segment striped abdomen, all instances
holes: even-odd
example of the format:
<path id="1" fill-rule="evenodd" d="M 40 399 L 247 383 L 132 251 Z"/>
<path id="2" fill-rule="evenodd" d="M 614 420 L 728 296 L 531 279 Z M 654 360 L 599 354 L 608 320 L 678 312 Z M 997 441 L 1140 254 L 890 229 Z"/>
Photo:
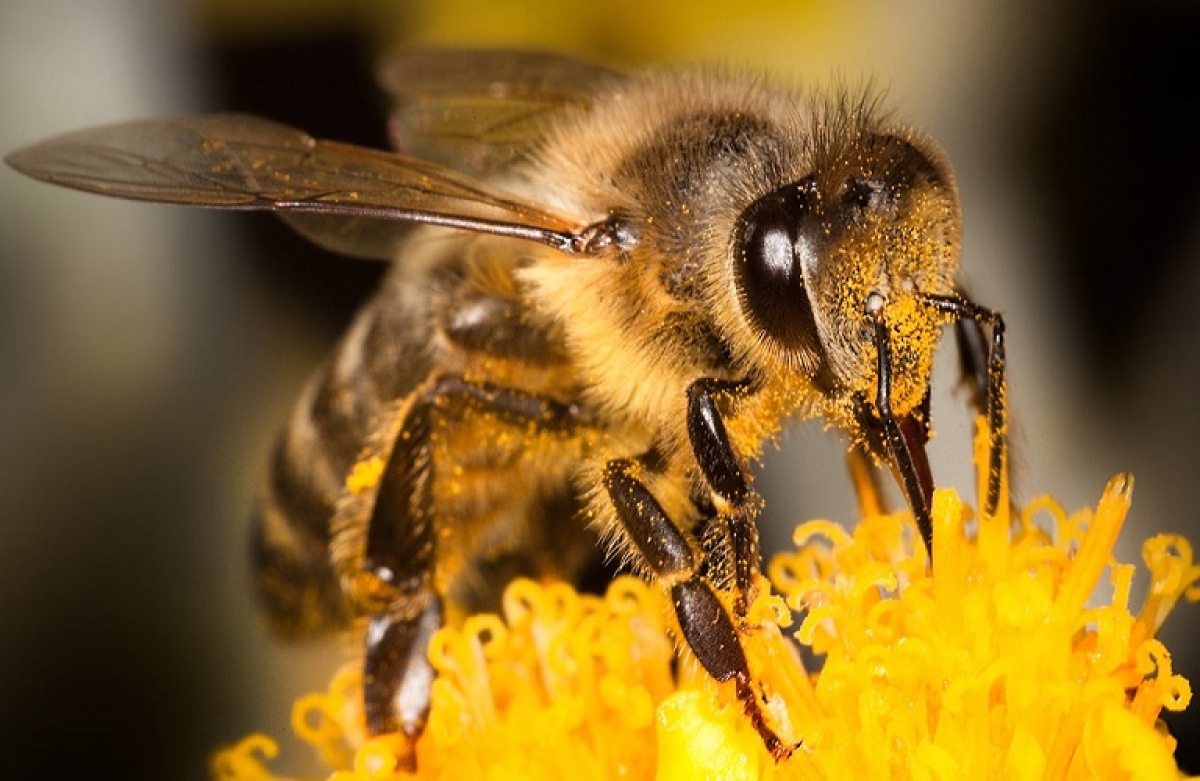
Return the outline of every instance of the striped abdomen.
<path id="1" fill-rule="evenodd" d="M 287 636 L 306 635 L 346 626 L 352 614 L 330 554 L 331 523 L 346 481 L 364 446 L 396 399 L 403 398 L 429 373 L 428 320 L 421 311 L 403 311 L 389 303 L 395 282 L 389 277 L 388 285 L 358 316 L 329 361 L 309 383 L 275 449 L 269 479 L 260 497 L 253 537 L 253 557 L 258 595 L 271 627 Z"/>

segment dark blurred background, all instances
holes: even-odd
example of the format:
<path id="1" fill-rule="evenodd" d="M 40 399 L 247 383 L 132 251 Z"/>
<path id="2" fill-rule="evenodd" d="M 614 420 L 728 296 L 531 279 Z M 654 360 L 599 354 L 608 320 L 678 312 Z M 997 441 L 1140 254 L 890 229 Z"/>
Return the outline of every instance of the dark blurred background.
<path id="1" fill-rule="evenodd" d="M 817 82 L 871 75 L 889 91 L 900 115 L 933 132 L 955 161 L 964 203 L 966 280 L 977 300 L 1006 312 L 1023 497 L 1050 491 L 1070 509 L 1094 504 L 1106 480 L 1118 470 L 1134 471 L 1138 486 L 1120 557 L 1140 563 L 1139 540 L 1157 531 L 1181 532 L 1200 542 L 1200 512 L 1190 499 L 1200 461 L 1200 343 L 1193 315 L 1200 284 L 1200 138 L 1195 131 L 1200 7 L 1190 2 L 959 3 L 808 0 L 733 10 L 730 3 L 457 2 L 164 0 L 0 0 L 0 152 L 72 128 L 139 116 L 222 110 L 254 111 L 341 140 L 383 146 L 386 105 L 372 82 L 373 65 L 387 48 L 411 42 L 542 46 L 625 64 L 721 60 Z M 287 649 L 270 641 L 253 615 L 245 550 L 249 512 L 274 434 L 303 383 L 377 279 L 382 266 L 336 258 L 309 247 L 267 215 L 235 216 L 110 201 L 37 184 L 0 169 L 0 601 L 0 767 L 9 778 L 203 778 L 209 751 L 255 730 L 283 736 L 296 694 L 323 686 L 340 657 L 336 642 Z M 796 428 L 762 474 L 777 538 L 785 539 L 794 521 L 819 516 L 849 519 L 853 507 L 838 443 L 810 423 Z M 935 474 L 972 496 L 968 419 L 961 400 L 945 389 L 935 400 Z M 1178 672 L 1200 682 L 1198 608 L 1184 605 L 1163 632 Z M 1184 769 L 1200 774 L 1200 722 L 1195 705 L 1187 715 L 1168 715 Z M 304 768 L 308 752 L 286 743 L 282 770 Z M 941 362 L 939 389 L 953 387 L 952 362 Z"/>

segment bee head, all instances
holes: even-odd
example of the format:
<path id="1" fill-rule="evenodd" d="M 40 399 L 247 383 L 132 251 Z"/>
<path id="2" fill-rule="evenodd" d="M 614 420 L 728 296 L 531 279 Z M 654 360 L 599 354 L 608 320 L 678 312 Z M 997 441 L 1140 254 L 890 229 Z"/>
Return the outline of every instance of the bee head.
<path id="1" fill-rule="evenodd" d="M 887 328 L 892 376 L 890 406 L 901 415 L 921 404 L 927 388 L 933 353 L 946 318 L 924 304 L 920 296 L 952 293 L 958 264 L 960 219 L 955 188 L 948 168 L 930 144 L 907 133 L 864 132 L 847 143 L 817 155 L 811 173 L 759 197 L 739 216 L 734 233 L 734 283 L 741 312 L 764 352 L 806 376 L 833 407 L 826 413 L 843 419 L 851 398 L 876 398 L 880 324 Z"/>

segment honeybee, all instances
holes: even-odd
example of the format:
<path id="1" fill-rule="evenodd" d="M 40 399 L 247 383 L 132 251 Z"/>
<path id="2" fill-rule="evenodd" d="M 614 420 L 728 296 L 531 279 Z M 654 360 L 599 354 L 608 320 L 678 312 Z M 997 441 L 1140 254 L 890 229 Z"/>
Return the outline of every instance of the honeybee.
<path id="1" fill-rule="evenodd" d="M 890 467 L 930 547 L 932 479 L 927 458 L 931 365 L 943 328 L 957 326 L 963 370 L 993 437 L 985 512 L 995 512 L 1005 448 L 1004 323 L 999 313 L 971 302 L 958 285 L 961 213 L 950 165 L 927 136 L 889 120 L 871 93 L 802 91 L 719 70 L 653 70 L 634 75 L 543 53 L 423 51 L 396 56 L 382 66 L 381 83 L 396 101 L 391 130 L 396 153 L 315 140 L 299 130 L 251 116 L 224 115 L 148 120 L 76 132 L 20 150 L 6 158 L 15 169 L 50 183 L 118 197 L 231 209 L 272 210 L 310 239 L 334 251 L 392 261 L 390 274 L 303 395 L 277 449 L 260 508 L 254 547 L 260 592 L 269 618 L 284 633 L 305 634 L 365 623 L 364 702 L 368 731 L 419 737 L 426 722 L 433 671 L 424 653 L 433 632 L 458 612 L 486 607 L 513 576 L 576 578 L 601 545 L 668 592 L 681 642 L 714 680 L 730 681 L 764 743 L 778 760 L 793 750 L 764 711 L 741 642 L 760 564 L 756 518 L 762 506 L 748 467 L 791 418 L 820 418 L 845 435 L 852 464 L 860 474 Z"/>

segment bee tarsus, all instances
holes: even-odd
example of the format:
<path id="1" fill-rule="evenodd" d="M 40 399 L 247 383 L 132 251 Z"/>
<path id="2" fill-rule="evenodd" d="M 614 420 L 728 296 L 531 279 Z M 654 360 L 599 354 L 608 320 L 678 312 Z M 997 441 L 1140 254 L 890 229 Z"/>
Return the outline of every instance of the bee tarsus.
<path id="1" fill-rule="evenodd" d="M 400 597 L 386 610 L 371 618 L 367 630 L 363 674 L 365 723 L 369 735 L 400 733 L 414 742 L 423 731 L 428 717 L 431 685 L 435 677 L 435 671 L 428 658 L 427 652 L 432 635 L 444 624 L 443 600 L 430 588 L 423 586 Z"/>
<path id="2" fill-rule="evenodd" d="M 761 740 L 768 751 L 776 762 L 784 761 L 803 745 L 802 741 L 790 744 L 783 741 L 767 723 L 762 705 L 756 697 L 755 687 L 748 675 L 737 675 L 735 679 L 736 693 Z"/>

